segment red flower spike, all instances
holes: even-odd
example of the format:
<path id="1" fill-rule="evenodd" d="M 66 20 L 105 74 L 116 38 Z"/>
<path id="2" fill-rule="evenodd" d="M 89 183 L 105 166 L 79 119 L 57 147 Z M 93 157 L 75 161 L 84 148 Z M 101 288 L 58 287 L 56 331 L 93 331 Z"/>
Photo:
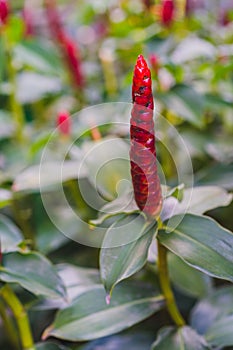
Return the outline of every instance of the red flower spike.
<path id="1" fill-rule="evenodd" d="M 61 134 L 62 134 L 66 136 L 70 136 L 71 132 L 71 118 L 69 113 L 67 112 L 61 112 L 58 114 L 57 121 L 57 126 Z"/>
<path id="2" fill-rule="evenodd" d="M 73 80 L 76 85 L 81 88 L 84 87 L 84 79 L 81 68 L 80 56 L 79 53 L 78 48 L 74 41 L 64 35 L 61 43 L 63 47 L 63 51 L 70 69 Z"/>
<path id="3" fill-rule="evenodd" d="M 157 75 L 159 70 L 160 64 L 158 57 L 153 53 L 151 53 L 149 57 L 149 60 L 151 68 L 152 68 L 156 75 Z"/>
<path id="4" fill-rule="evenodd" d="M 174 1 L 172 0 L 163 0 L 163 2 L 161 12 L 161 21 L 164 26 L 170 26 L 174 18 L 174 9 L 175 9 L 174 5 Z"/>
<path id="5" fill-rule="evenodd" d="M 0 23 L 6 24 L 9 12 L 9 9 L 8 4 L 6 0 L 0 0 Z"/>
<path id="6" fill-rule="evenodd" d="M 131 173 L 134 191 L 135 200 L 140 210 L 141 210 L 150 218 L 158 215 L 162 206 L 162 197 L 160 183 L 157 170 L 156 160 L 155 137 L 154 132 L 153 111 L 154 107 L 151 83 L 151 73 L 144 58 L 141 54 L 138 58 L 134 71 L 132 91 L 133 105 L 131 113 L 130 128 L 131 146 L 130 151 Z"/>

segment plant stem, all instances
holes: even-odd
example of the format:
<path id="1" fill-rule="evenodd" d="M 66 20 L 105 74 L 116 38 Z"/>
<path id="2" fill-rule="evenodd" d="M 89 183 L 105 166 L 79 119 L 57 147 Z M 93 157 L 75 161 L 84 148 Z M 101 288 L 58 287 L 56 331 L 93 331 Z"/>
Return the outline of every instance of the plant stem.
<path id="1" fill-rule="evenodd" d="M 185 325 L 185 322 L 178 309 L 175 300 L 171 287 L 168 270 L 167 259 L 167 248 L 160 244 L 160 243 L 157 239 L 158 255 L 157 265 L 158 267 L 158 274 L 162 291 L 165 298 L 168 311 L 171 317 L 177 326 L 180 327 Z"/>
<path id="2" fill-rule="evenodd" d="M 36 350 L 35 346 L 34 346 L 32 334 L 28 316 L 23 306 L 18 298 L 14 292 L 8 284 L 6 284 L 0 289 L 0 294 L 5 302 L 10 308 L 11 309 L 17 323 L 20 338 L 23 350 Z"/>
<path id="3" fill-rule="evenodd" d="M 9 316 L 7 311 L 6 309 L 6 305 L 0 299 L 0 315 L 2 319 L 5 330 L 8 335 L 8 339 L 14 349 L 20 349 L 19 344 L 19 343 L 15 329 L 15 326 L 12 321 L 10 316 Z"/>
<path id="4" fill-rule="evenodd" d="M 16 127 L 15 134 L 17 141 L 22 142 L 24 141 L 23 129 L 24 127 L 24 114 L 23 109 L 20 103 L 18 102 L 17 97 L 17 92 L 16 71 L 14 65 L 12 61 L 12 46 L 8 39 L 6 34 L 4 30 L 2 32 L 4 42 L 4 46 L 6 51 L 6 62 L 8 75 L 8 79 L 11 85 L 11 89 L 9 97 L 9 101 L 12 114 L 15 124 Z"/>

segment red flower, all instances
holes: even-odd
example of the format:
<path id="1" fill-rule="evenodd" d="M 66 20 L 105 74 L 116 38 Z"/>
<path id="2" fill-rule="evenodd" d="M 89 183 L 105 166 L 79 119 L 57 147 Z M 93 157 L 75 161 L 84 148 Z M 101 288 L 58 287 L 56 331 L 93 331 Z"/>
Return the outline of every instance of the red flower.
<path id="1" fill-rule="evenodd" d="M 149 217 L 154 217 L 158 215 L 161 209 L 162 201 L 160 182 L 157 171 L 156 158 L 155 140 L 153 116 L 153 111 L 154 107 L 151 83 L 151 74 L 146 62 L 141 54 L 138 58 L 134 71 L 132 91 L 133 105 L 131 113 L 130 127 L 131 145 L 130 151 L 131 173 L 134 191 L 135 200 L 140 210 L 142 210 Z"/>
<path id="2" fill-rule="evenodd" d="M 57 126 L 61 134 L 68 136 L 71 134 L 71 118 L 69 113 L 65 111 L 64 112 L 60 112 L 57 117 Z"/>
<path id="3" fill-rule="evenodd" d="M 4 25 L 7 21 L 9 11 L 8 4 L 6 0 L 0 0 L 0 23 L 1 21 Z"/>
<path id="4" fill-rule="evenodd" d="M 149 57 L 149 60 L 151 67 L 157 76 L 159 68 L 160 65 L 158 57 L 153 53 L 151 53 Z"/>
<path id="5" fill-rule="evenodd" d="M 63 52 L 71 72 L 72 78 L 74 82 L 77 86 L 82 88 L 84 85 L 84 79 L 81 68 L 80 56 L 79 53 L 78 48 L 75 42 L 68 37 L 63 36 L 63 38 L 61 42 L 61 44 L 63 48 Z"/>
<path id="6" fill-rule="evenodd" d="M 67 35 L 63 27 L 61 20 L 60 15 L 56 6 L 56 2 L 53 0 L 45 0 L 46 10 L 48 21 L 49 26 L 53 37 L 60 46 L 63 53 L 64 58 L 69 68 L 71 76 L 73 80 L 75 85 L 79 88 L 83 88 L 84 84 L 84 79 L 83 75 L 78 47 L 76 43 Z"/>
<path id="7" fill-rule="evenodd" d="M 164 26 L 169 26 L 172 22 L 174 18 L 174 4 L 173 0 L 163 0 L 163 2 L 161 10 L 161 21 Z"/>
<path id="8" fill-rule="evenodd" d="M 22 15 L 24 22 L 25 30 L 24 28 L 24 33 L 25 37 L 29 37 L 34 35 L 35 31 L 34 26 L 34 19 L 33 12 L 32 8 L 26 6 L 23 8 Z"/>

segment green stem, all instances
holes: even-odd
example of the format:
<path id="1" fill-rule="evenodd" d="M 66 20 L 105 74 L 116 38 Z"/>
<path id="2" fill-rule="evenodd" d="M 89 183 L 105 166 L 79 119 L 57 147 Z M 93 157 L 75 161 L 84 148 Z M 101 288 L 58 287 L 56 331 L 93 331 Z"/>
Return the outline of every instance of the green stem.
<path id="1" fill-rule="evenodd" d="M 26 199 L 15 193 L 11 202 L 12 211 L 14 215 L 16 221 L 18 225 L 22 231 L 25 239 L 29 240 L 31 248 L 34 249 L 36 248 L 36 243 L 35 236 L 34 234 L 32 225 L 30 219 L 31 221 L 31 210 L 32 210 L 28 203 L 30 203 L 28 196 Z"/>
<path id="2" fill-rule="evenodd" d="M 175 300 L 171 287 L 168 270 L 167 259 L 167 248 L 160 244 L 160 243 L 157 239 L 158 255 L 158 259 L 157 263 L 158 269 L 158 274 L 162 291 L 165 298 L 168 311 L 171 317 L 177 326 L 180 327 L 185 325 L 185 322 L 178 309 Z"/>
<path id="3" fill-rule="evenodd" d="M 15 134 L 16 138 L 19 142 L 23 142 L 24 138 L 23 134 L 24 124 L 24 114 L 23 109 L 20 103 L 18 102 L 17 97 L 17 90 L 16 71 L 13 63 L 12 62 L 12 48 L 10 43 L 4 30 L 2 33 L 4 41 L 4 45 L 6 52 L 6 62 L 8 75 L 8 79 L 10 83 L 11 87 L 11 89 L 9 97 L 10 106 L 12 114 L 16 127 Z"/>
<path id="4" fill-rule="evenodd" d="M 9 285 L 5 284 L 0 290 L 0 294 L 5 302 L 10 308 L 11 309 L 17 323 L 20 338 L 23 350 L 36 350 L 35 346 L 34 346 L 32 334 L 29 321 L 28 316 L 23 306 L 18 298 L 14 292 Z"/>
<path id="5" fill-rule="evenodd" d="M 0 315 L 2 319 L 5 330 L 8 335 L 8 339 L 14 349 L 20 349 L 19 344 L 19 343 L 15 329 L 15 325 L 13 323 L 11 318 L 8 314 L 5 304 L 0 300 Z"/>

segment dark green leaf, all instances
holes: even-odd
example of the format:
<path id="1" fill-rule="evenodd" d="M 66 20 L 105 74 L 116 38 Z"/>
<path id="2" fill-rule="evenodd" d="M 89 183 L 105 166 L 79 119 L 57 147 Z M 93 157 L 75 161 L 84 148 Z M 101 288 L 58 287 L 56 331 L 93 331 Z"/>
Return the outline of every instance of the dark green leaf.
<path id="1" fill-rule="evenodd" d="M 232 253 L 233 245 L 233 234 L 229 231 L 222 227 L 212 219 L 205 217 L 188 214 L 184 216 L 178 215 L 169 220 L 168 225 L 165 229 L 160 230 L 158 234 L 158 238 L 161 243 L 191 266 L 212 276 L 228 280 L 233 281 L 233 257 Z"/>
<path id="2" fill-rule="evenodd" d="M 152 345 L 151 350 L 189 350 L 206 350 L 210 348 L 203 336 L 197 334 L 193 329 L 187 326 L 185 326 L 178 329 L 171 327 L 163 328 L 158 334 L 157 341 Z"/>
<path id="3" fill-rule="evenodd" d="M 175 254 L 169 253 L 168 257 L 169 271 L 170 276 L 171 280 L 176 287 L 180 290 L 189 295 L 195 297 L 201 297 L 209 292 L 211 288 L 211 278 L 207 275 L 201 272 L 194 269 L 185 263 L 177 256 Z"/>
<path id="4" fill-rule="evenodd" d="M 79 341 L 95 339 L 116 333 L 133 325 L 145 319 L 160 309 L 164 304 L 162 296 L 155 292 L 153 287 L 130 282 L 117 286 L 114 292 L 110 306 L 105 303 L 105 292 L 102 287 L 96 288 L 81 295 L 73 302 L 71 306 L 59 311 L 55 319 L 54 323 L 45 330 L 43 337 L 54 336 L 58 338 L 74 341 Z"/>
<path id="5" fill-rule="evenodd" d="M 6 252 L 11 252 L 16 251 L 20 248 L 18 248 L 18 244 L 22 242 L 23 238 L 22 234 L 16 225 L 9 219 L 5 216 L 1 214 L 0 215 L 0 232 L 1 250 L 3 253 Z"/>
<path id="6" fill-rule="evenodd" d="M 36 252 L 22 253 L 16 252 L 18 253 L 10 253 L 4 254 L 3 259 L 2 266 L 0 266 L 0 280 L 11 283 L 18 283 L 24 288 L 36 295 L 41 295 L 52 298 L 57 298 L 65 296 L 65 288 L 63 283 L 61 279 L 58 275 L 53 265 L 42 255 Z"/>
<path id="7" fill-rule="evenodd" d="M 126 216 L 119 220 L 110 227 L 106 233 L 100 253 L 100 262 L 101 276 L 107 293 L 111 294 L 113 288 L 117 283 L 133 274 L 142 268 L 146 262 L 149 248 L 150 245 L 157 228 L 157 224 L 155 222 L 149 226 L 145 221 L 144 216 L 132 214 L 127 216 Z"/>

